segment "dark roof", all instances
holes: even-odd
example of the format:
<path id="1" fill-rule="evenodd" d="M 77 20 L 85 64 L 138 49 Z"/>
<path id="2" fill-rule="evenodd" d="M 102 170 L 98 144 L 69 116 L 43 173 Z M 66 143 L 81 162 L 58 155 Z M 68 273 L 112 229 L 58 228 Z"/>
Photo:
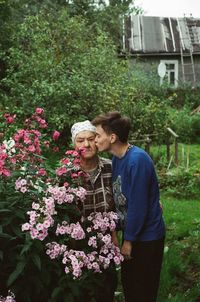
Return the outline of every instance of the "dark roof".
<path id="1" fill-rule="evenodd" d="M 125 41 L 126 47 L 130 53 L 134 54 L 154 54 L 159 53 L 172 54 L 176 54 L 180 53 L 180 46 L 182 46 L 183 51 L 189 51 L 192 45 L 192 49 L 193 53 L 200 53 L 200 18 L 186 17 L 180 18 L 158 17 L 154 17 L 138 15 L 131 15 L 127 21 L 125 27 L 126 37 Z"/>

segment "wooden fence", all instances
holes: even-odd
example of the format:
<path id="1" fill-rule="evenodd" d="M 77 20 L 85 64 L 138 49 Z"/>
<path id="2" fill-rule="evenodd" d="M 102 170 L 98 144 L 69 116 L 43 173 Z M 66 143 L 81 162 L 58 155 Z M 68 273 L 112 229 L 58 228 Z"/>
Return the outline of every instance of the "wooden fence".
<path id="1" fill-rule="evenodd" d="M 169 135 L 167 136 L 166 143 L 166 155 L 167 159 L 169 162 L 172 161 L 171 149 L 171 145 L 170 141 L 172 138 L 174 145 L 174 160 L 176 165 L 178 165 L 179 161 L 178 156 L 178 151 L 179 143 L 178 141 L 179 137 L 172 129 L 168 127 L 166 130 L 167 131 Z M 137 143 L 142 144 L 140 143 L 144 144 L 144 148 L 146 152 L 150 154 L 151 152 L 151 145 L 153 141 L 153 137 L 154 138 L 158 135 L 156 134 L 145 134 L 139 139 L 130 138 L 130 143 L 137 144 Z"/>

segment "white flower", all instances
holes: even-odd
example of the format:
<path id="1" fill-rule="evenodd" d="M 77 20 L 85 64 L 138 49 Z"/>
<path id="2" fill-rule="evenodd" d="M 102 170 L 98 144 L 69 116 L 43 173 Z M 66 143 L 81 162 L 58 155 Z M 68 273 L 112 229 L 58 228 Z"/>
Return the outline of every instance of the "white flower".
<path id="1" fill-rule="evenodd" d="M 10 151 L 11 153 L 15 153 L 16 152 L 15 148 L 13 148 L 15 145 L 15 141 L 11 138 L 8 140 L 4 140 L 3 143 L 6 148 L 6 150 Z"/>

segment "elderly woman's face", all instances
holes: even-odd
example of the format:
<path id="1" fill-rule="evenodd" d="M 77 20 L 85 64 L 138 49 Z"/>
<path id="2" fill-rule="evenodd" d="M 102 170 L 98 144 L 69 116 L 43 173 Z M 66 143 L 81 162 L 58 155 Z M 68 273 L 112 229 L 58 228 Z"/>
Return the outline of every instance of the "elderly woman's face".
<path id="1" fill-rule="evenodd" d="M 95 144 L 95 138 L 96 134 L 94 132 L 85 130 L 87 131 L 82 131 L 76 135 L 75 142 L 75 148 L 81 149 L 82 147 L 84 150 L 84 151 L 81 156 L 85 158 L 91 158 L 96 155 L 97 151 L 97 148 Z"/>

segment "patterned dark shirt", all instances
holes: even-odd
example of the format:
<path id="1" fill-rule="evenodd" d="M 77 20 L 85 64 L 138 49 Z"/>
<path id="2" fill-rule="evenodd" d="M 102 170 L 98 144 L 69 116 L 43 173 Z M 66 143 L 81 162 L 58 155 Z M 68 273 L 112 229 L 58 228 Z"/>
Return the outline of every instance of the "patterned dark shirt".
<path id="1" fill-rule="evenodd" d="M 111 172 L 112 165 L 111 160 L 99 157 L 99 164 L 98 166 L 91 174 L 84 185 L 84 187 L 87 191 L 86 199 L 83 204 L 83 214 L 84 216 L 88 216 L 91 212 L 102 212 L 115 211 L 115 206 L 113 197 L 112 186 L 112 170 Z"/>

